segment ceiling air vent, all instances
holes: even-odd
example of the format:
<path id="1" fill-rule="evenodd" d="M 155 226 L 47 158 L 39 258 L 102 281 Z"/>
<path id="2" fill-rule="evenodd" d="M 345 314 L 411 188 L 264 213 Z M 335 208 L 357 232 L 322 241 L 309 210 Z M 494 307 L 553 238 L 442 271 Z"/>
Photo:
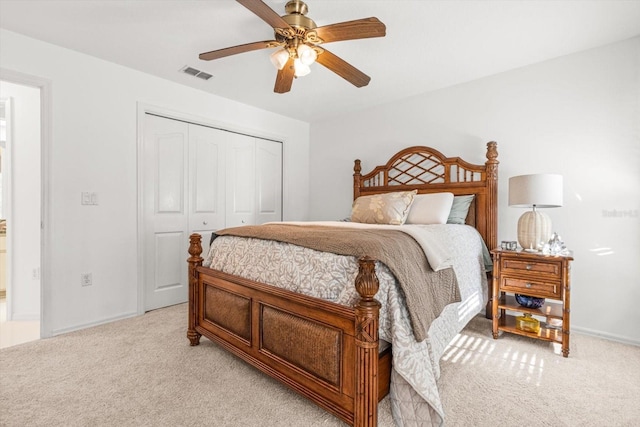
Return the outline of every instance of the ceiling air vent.
<path id="1" fill-rule="evenodd" d="M 202 71 L 189 66 L 184 66 L 180 71 L 186 74 L 199 78 L 203 80 L 207 80 L 214 76 L 210 74 Z"/>

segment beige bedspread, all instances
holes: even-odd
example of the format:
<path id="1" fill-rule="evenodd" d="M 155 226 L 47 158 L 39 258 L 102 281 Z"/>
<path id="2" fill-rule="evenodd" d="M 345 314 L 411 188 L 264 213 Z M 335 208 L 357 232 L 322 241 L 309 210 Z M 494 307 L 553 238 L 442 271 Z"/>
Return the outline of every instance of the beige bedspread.
<path id="1" fill-rule="evenodd" d="M 453 269 L 449 268 L 433 271 L 421 246 L 413 237 L 399 230 L 382 229 L 357 229 L 338 227 L 271 223 L 257 226 L 247 226 L 225 229 L 215 233 L 220 236 L 229 235 L 279 241 L 320 251 L 356 257 L 368 256 L 384 263 L 396 277 L 404 294 L 416 341 L 420 342 L 427 338 L 428 331 L 432 321 L 438 317 L 447 305 L 461 301 L 457 279 Z"/>

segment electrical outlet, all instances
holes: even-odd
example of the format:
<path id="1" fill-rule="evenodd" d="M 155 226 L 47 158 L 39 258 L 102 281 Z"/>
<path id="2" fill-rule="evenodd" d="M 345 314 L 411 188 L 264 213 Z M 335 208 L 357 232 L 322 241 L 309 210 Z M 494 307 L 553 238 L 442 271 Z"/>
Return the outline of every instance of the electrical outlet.
<path id="1" fill-rule="evenodd" d="M 92 273 L 82 273 L 81 276 L 81 286 L 91 286 L 92 284 Z"/>
<path id="2" fill-rule="evenodd" d="M 84 205 L 98 205 L 98 198 L 97 193 L 93 192 L 82 192 L 81 195 L 81 204 Z"/>

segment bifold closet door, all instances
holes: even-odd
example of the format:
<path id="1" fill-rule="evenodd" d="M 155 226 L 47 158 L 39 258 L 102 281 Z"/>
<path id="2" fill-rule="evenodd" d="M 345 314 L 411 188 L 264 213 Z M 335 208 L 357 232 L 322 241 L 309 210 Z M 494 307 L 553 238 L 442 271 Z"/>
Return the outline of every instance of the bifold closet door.
<path id="1" fill-rule="evenodd" d="M 186 261 L 189 235 L 196 231 L 208 237 L 212 230 L 224 228 L 224 144 L 220 137 L 222 131 L 146 114 L 145 118 L 144 131 L 143 211 L 144 237 L 143 247 L 144 307 L 146 311 L 188 301 L 188 290 Z"/>

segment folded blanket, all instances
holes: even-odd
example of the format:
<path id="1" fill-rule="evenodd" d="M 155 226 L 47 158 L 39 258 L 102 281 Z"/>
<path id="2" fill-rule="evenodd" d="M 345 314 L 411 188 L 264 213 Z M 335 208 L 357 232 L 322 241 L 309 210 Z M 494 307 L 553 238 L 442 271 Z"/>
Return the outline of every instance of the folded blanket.
<path id="1" fill-rule="evenodd" d="M 400 230 L 363 228 L 334 227 L 330 226 L 272 223 L 263 225 L 237 227 L 216 231 L 217 236 L 228 235 L 278 241 L 305 247 L 320 251 L 355 257 L 368 256 L 384 263 L 394 275 L 404 293 L 416 341 L 420 342 L 427 338 L 427 333 L 432 321 L 437 317 L 448 304 L 461 301 L 457 280 L 453 268 L 444 268 L 435 272 L 430 266 L 422 246 L 411 236 Z"/>

